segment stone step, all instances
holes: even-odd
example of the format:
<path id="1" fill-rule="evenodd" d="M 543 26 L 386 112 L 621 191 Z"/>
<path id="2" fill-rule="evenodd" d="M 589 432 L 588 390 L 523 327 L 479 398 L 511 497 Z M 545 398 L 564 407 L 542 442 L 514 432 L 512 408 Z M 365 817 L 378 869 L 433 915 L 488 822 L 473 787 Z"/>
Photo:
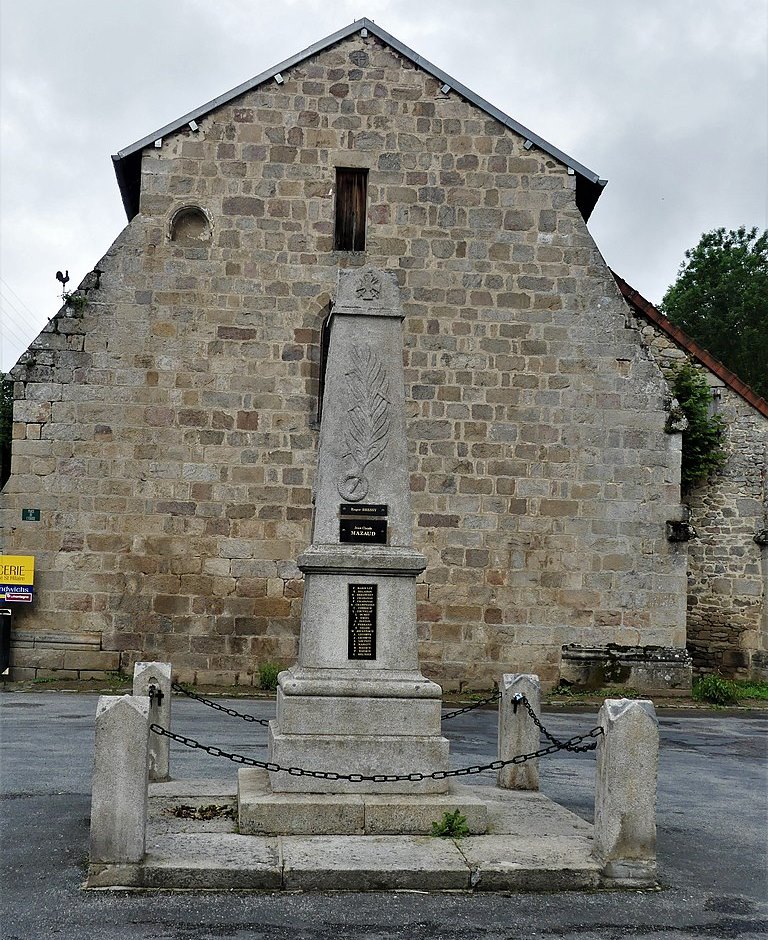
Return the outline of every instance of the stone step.
<path id="1" fill-rule="evenodd" d="M 584 890 L 616 886 L 592 856 L 593 826 L 538 792 L 505 790 L 483 785 L 458 788 L 465 801 L 472 797 L 487 807 L 488 833 L 457 839 L 412 835 L 365 834 L 361 835 L 249 835 L 237 832 L 235 819 L 200 820 L 176 818 L 167 811 L 175 805 L 232 805 L 235 793 L 234 781 L 173 781 L 150 785 L 150 807 L 145 858 L 141 865 L 91 865 L 86 885 L 91 888 L 114 887 L 228 890 L 298 890 L 547 891 Z M 647 880 L 635 880 L 633 887 L 649 887 L 655 883 L 655 872 L 649 871 Z"/>
<path id="2" fill-rule="evenodd" d="M 540 891 L 593 889 L 601 886 L 600 866 L 589 855 L 588 845 L 578 840 L 538 846 L 536 840 L 507 840 L 485 836 L 461 840 L 441 839 L 424 836 L 304 836 L 258 837 L 235 834 L 208 833 L 167 835 L 151 840 L 142 866 L 90 866 L 87 888 L 112 887 L 229 890 L 373 891 L 378 890 L 462 891 Z"/>
<path id="3" fill-rule="evenodd" d="M 433 822 L 439 822 L 445 813 L 457 810 L 465 817 L 470 832 L 474 834 L 485 833 L 488 825 L 487 804 L 467 787 L 453 783 L 447 793 L 422 795 L 340 794 L 321 794 L 272 792 L 266 771 L 244 767 L 238 773 L 239 832 L 244 834 L 263 835 L 275 834 L 298 835 L 430 834 Z"/>

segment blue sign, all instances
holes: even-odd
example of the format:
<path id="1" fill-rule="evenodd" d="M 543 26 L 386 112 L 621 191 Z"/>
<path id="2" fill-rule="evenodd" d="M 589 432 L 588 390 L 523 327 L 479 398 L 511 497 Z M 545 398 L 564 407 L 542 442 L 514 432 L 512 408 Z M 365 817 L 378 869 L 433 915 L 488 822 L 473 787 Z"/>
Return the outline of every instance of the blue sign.
<path id="1" fill-rule="evenodd" d="M 12 602 L 31 603 L 33 598 L 33 587 L 30 585 L 14 585 L 0 584 L 0 601 L 7 602 Z"/>

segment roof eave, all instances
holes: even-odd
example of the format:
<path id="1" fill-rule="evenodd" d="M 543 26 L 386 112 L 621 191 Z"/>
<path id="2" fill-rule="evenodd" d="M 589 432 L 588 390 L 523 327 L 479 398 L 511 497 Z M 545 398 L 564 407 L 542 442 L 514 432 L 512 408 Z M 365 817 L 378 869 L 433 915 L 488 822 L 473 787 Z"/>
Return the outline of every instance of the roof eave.
<path id="1" fill-rule="evenodd" d="M 679 346 L 764 416 L 768 419 L 768 401 L 758 394 L 748 385 L 679 327 L 671 322 L 665 315 L 615 272 L 611 271 L 621 293 L 630 306 L 657 326 Z"/>
<path id="2" fill-rule="evenodd" d="M 577 176 L 577 204 L 586 222 L 607 181 L 600 179 L 598 175 L 488 102 L 367 18 L 361 18 L 267 70 L 204 104 L 121 150 L 112 157 L 125 209 L 129 220 L 138 212 L 138 197 L 132 190 L 140 180 L 140 155 L 144 148 L 202 118 L 217 108 L 248 92 L 317 53 L 322 51 L 362 29 L 366 29 L 386 44 L 460 95 L 521 136 L 571 169 Z"/>

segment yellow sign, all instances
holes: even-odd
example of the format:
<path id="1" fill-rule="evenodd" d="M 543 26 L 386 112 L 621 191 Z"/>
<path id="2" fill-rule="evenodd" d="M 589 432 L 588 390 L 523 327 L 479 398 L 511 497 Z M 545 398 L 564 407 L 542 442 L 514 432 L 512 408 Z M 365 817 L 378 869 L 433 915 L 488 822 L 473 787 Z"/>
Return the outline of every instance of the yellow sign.
<path id="1" fill-rule="evenodd" d="M 34 585 L 34 556 L 22 556 L 0 555 L 0 585 Z"/>

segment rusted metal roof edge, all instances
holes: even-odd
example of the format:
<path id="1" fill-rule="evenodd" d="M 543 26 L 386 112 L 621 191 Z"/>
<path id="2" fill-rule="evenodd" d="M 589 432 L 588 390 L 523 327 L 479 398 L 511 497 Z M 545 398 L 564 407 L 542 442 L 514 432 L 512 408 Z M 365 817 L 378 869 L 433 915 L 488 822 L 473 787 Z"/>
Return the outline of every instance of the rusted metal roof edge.
<path id="1" fill-rule="evenodd" d="M 678 345 L 764 416 L 768 419 L 768 401 L 758 394 L 734 373 L 676 325 L 670 322 L 667 317 L 616 273 L 611 271 L 622 294 L 632 308 L 657 326 Z"/>
<path id="2" fill-rule="evenodd" d="M 191 121 L 200 119 L 219 107 L 270 80 L 274 77 L 364 28 L 419 67 L 450 87 L 455 92 L 571 169 L 591 185 L 584 187 L 586 205 L 581 207 L 586 220 L 607 181 L 476 94 L 367 18 L 361 18 L 258 75 L 202 105 L 119 151 L 112 158 L 128 218 L 132 218 L 131 205 L 135 208 L 134 215 L 139 210 L 131 196 L 129 174 L 123 171 L 124 161 L 160 139 L 181 129 Z"/>

